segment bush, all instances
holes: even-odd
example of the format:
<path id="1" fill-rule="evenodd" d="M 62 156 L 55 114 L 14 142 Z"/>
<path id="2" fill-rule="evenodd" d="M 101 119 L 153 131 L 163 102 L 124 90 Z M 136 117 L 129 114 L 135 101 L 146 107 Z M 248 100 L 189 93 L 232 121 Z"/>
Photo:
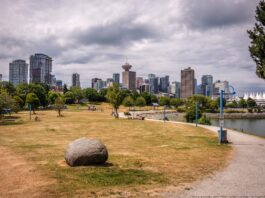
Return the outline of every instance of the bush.
<path id="1" fill-rule="evenodd" d="M 205 115 L 199 119 L 198 122 L 200 124 L 207 125 L 211 125 L 211 123 L 210 119 L 208 119 Z"/>
<path id="2" fill-rule="evenodd" d="M 177 110 L 177 112 L 182 113 L 186 112 L 185 107 L 178 107 Z"/>
<path id="3" fill-rule="evenodd" d="M 227 113 L 245 113 L 245 111 L 243 110 L 237 110 L 225 109 L 224 112 Z"/>
<path id="4" fill-rule="evenodd" d="M 126 116 L 130 116 L 131 115 L 130 112 L 124 112 L 125 117 Z"/>

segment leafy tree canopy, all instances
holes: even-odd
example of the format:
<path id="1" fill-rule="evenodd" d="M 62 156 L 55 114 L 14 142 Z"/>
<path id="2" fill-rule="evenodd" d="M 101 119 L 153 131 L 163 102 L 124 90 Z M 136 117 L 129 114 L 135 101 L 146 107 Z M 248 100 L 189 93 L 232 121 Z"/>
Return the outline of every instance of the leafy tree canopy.
<path id="1" fill-rule="evenodd" d="M 248 30 L 249 37 L 251 41 L 249 48 L 250 55 L 256 64 L 256 73 L 258 77 L 265 79 L 265 33 L 264 29 L 265 25 L 265 1 L 261 0 L 258 5 L 256 9 L 256 16 L 255 14 L 256 21 L 255 25 L 253 29 L 254 30 Z"/>

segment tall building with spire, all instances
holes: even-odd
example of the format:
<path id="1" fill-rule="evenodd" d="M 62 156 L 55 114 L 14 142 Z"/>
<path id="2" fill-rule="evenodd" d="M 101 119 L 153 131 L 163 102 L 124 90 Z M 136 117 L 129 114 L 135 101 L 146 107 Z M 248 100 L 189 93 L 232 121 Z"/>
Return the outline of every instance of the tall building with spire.
<path id="1" fill-rule="evenodd" d="M 122 83 L 124 88 L 131 90 L 136 90 L 136 72 L 132 71 L 129 70 L 133 67 L 128 63 L 126 63 L 121 67 L 125 70 L 122 73 Z"/>
<path id="2" fill-rule="evenodd" d="M 28 83 L 28 65 L 25 60 L 22 60 L 18 59 L 20 60 L 15 60 L 9 64 L 9 81 L 15 85 L 17 85 L 21 83 Z"/>

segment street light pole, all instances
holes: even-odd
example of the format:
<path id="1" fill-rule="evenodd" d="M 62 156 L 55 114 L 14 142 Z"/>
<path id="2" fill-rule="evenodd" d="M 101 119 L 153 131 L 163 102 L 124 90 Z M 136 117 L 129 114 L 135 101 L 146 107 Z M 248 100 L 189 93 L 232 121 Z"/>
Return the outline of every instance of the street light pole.
<path id="1" fill-rule="evenodd" d="M 31 114 L 32 108 L 31 104 L 29 104 L 29 108 L 30 112 L 29 111 L 30 117 L 30 121 L 31 119 Z"/>
<path id="2" fill-rule="evenodd" d="M 195 105 L 196 103 L 196 128 L 198 125 L 198 101 L 196 101 Z"/>
<path id="3" fill-rule="evenodd" d="M 223 107 L 223 100 L 224 90 L 221 90 L 220 93 L 220 116 L 219 120 L 220 128 L 220 144 L 222 144 L 222 137 L 224 122 Z"/>

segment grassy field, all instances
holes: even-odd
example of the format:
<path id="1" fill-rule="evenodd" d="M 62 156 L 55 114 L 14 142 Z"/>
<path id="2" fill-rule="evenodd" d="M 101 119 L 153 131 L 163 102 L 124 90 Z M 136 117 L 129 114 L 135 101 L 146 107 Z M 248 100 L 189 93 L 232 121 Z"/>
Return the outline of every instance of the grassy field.
<path id="1" fill-rule="evenodd" d="M 226 145 L 218 146 L 218 138 L 212 133 L 205 129 L 192 127 L 179 124 L 161 123 L 133 120 L 129 120 L 115 119 L 110 116 L 111 110 L 106 106 L 101 106 L 105 111 L 90 112 L 83 106 L 70 106 L 67 110 L 63 112 L 64 117 L 57 117 L 56 111 L 42 111 L 36 112 L 41 121 L 29 121 L 28 112 L 22 112 L 16 115 L 19 119 L 15 125 L 7 124 L 0 126 L 0 145 L 8 148 L 26 159 L 37 168 L 37 170 L 55 182 L 51 185 L 46 186 L 45 192 L 51 196 L 66 195 L 71 196 L 75 195 L 82 196 L 105 196 L 109 195 L 118 196 L 130 195 L 137 196 L 146 196 L 150 193 L 162 191 L 171 186 L 183 186 L 212 173 L 226 165 L 231 151 L 231 147 Z M 73 168 L 67 166 L 64 160 L 64 153 L 68 143 L 80 137 L 97 138 L 101 139 L 107 147 L 109 151 L 109 159 L 107 164 L 103 166 L 75 167 Z"/>

